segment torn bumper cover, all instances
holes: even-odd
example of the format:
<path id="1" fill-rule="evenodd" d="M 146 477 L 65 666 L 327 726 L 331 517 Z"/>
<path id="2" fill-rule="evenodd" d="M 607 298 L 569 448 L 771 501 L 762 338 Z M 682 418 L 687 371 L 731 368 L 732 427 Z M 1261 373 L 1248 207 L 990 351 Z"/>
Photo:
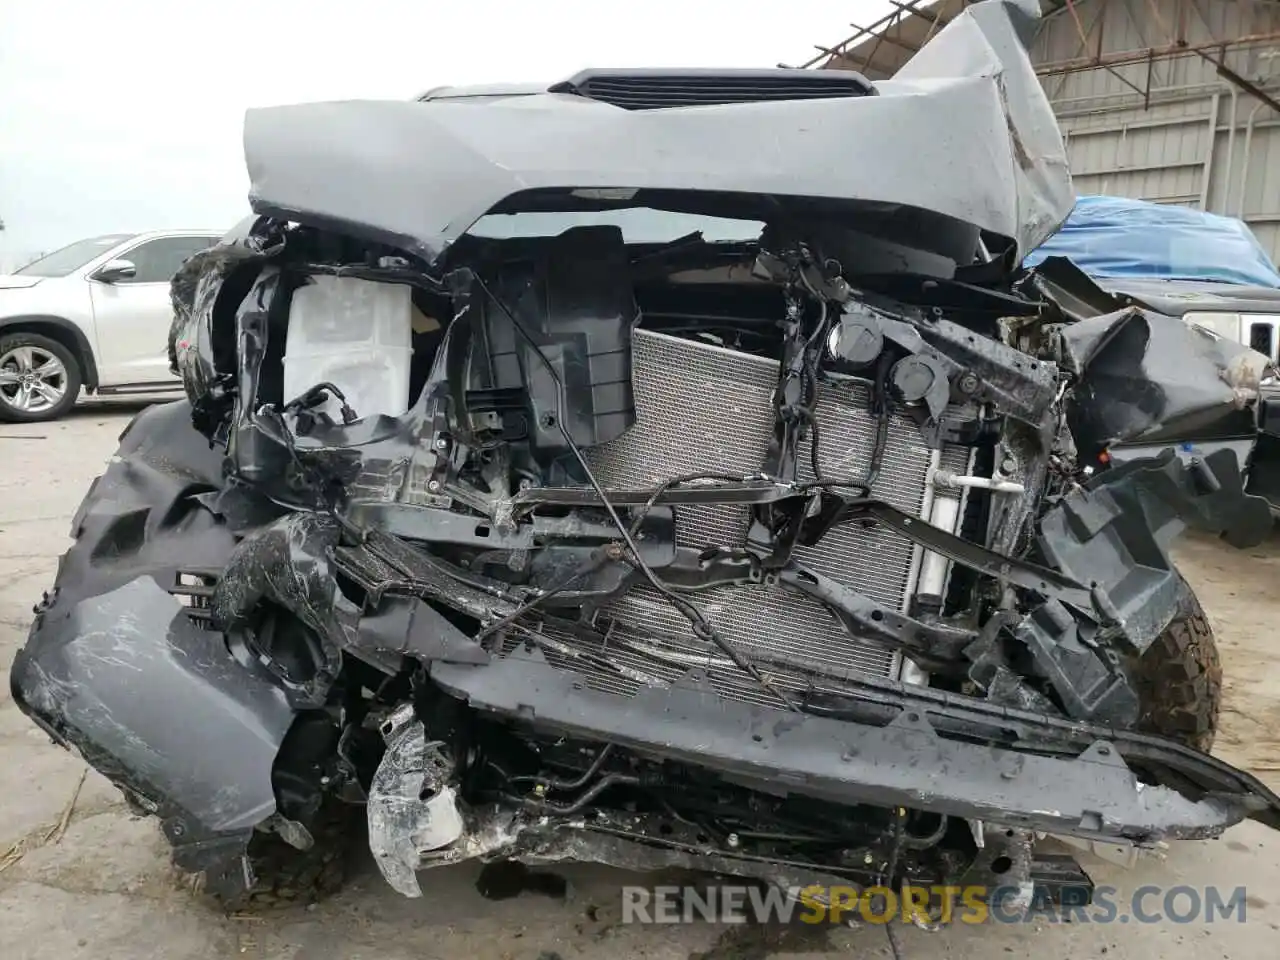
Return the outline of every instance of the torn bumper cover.
<path id="1" fill-rule="evenodd" d="M 81 600 L 55 621 L 44 624 L 16 659 L 11 680 L 18 703 L 62 743 L 76 747 L 88 762 L 124 788 L 131 805 L 156 815 L 173 848 L 173 860 L 179 868 L 204 873 L 208 890 L 239 889 L 246 884 L 245 848 L 254 831 L 277 811 L 271 772 L 295 714 L 282 691 L 269 677 L 234 658 L 223 643 L 210 643 L 211 635 L 190 621 L 182 604 L 147 574 L 103 595 Z"/>
<path id="2" fill-rule="evenodd" d="M 880 689 L 880 702 L 863 701 L 859 710 L 866 718 L 897 716 L 883 726 L 782 712 L 725 701 L 696 682 L 664 690 L 651 689 L 628 701 L 582 689 L 580 682 L 549 666 L 536 652 L 481 668 L 439 663 L 431 670 L 432 680 L 476 709 L 558 735 L 602 740 L 660 760 L 693 762 L 737 784 L 774 795 L 797 794 L 843 804 L 895 805 L 999 825 L 1004 828 L 1144 844 L 1162 839 L 1210 838 L 1249 816 L 1280 829 L 1280 799 L 1258 780 L 1223 763 L 1161 739 L 1082 725 L 1056 727 L 1034 714 L 1010 710 L 973 711 L 944 695 L 901 687 Z M 415 871 L 471 858 L 546 861 L 583 858 L 635 870 L 680 864 L 785 883 L 814 884 L 816 871 L 762 863 L 703 842 L 646 829 L 643 817 L 598 815 L 555 821 L 500 807 L 468 808 L 449 785 L 436 746 L 424 742 L 421 724 L 414 721 L 393 733 L 368 801 L 371 849 L 386 880 L 404 896 L 421 895 Z M 1136 769 L 1155 763 L 1175 769 L 1198 787 L 1196 798 L 1143 782 Z M 1031 753 L 1039 739 L 1064 753 L 1060 756 Z M 1013 749 L 994 746 L 1015 732 L 1026 740 Z M 994 743 L 953 739 L 958 730 Z M 862 880 L 875 884 L 882 861 Z"/>
<path id="3" fill-rule="evenodd" d="M 1077 836 L 1148 841 L 1163 838 L 1204 838 L 1255 814 L 1272 826 L 1280 826 L 1280 803 L 1256 779 L 1183 747 L 1160 757 L 1201 780 L 1207 797 L 1196 802 L 1163 787 L 1142 787 L 1121 756 L 1156 758 L 1168 745 L 1157 738 L 1086 729 L 1073 740 L 1097 739 L 1077 756 L 1063 759 L 949 739 L 938 732 L 968 722 L 996 737 L 998 726 L 1020 727 L 1031 742 L 1052 732 L 1037 715 L 1007 709 L 1002 717 L 956 710 L 941 695 L 901 688 L 887 695 L 900 694 L 907 709 L 885 726 L 809 716 L 800 717 L 717 699 L 712 691 L 691 687 L 647 691 L 623 704 L 607 696 L 574 689 L 572 679 L 539 662 L 535 653 L 480 669 L 441 664 L 432 670 L 433 680 L 477 709 L 509 715 L 557 732 L 610 740 L 644 753 L 695 762 L 759 789 L 790 790 L 838 802 L 905 806 Z"/>
<path id="4" fill-rule="evenodd" d="M 626 699 L 584 689 L 579 675 L 550 667 L 536 649 L 496 659 L 435 615 L 419 638 L 411 616 L 398 629 L 376 610 L 362 618 L 348 650 L 370 659 L 396 651 L 422 661 L 432 684 L 486 716 L 513 721 L 553 735 L 609 743 L 659 762 L 689 762 L 732 782 L 773 796 L 794 795 L 847 804 L 898 805 L 1027 830 L 1136 841 L 1212 836 L 1248 816 L 1280 828 L 1280 799 L 1254 778 L 1169 740 L 1062 719 L 885 680 L 863 680 L 857 697 L 827 705 L 828 716 L 807 716 L 724 700 L 692 670 L 683 682 Z M 125 789 L 132 803 L 159 816 L 180 868 L 204 871 L 209 889 L 239 890 L 252 883 L 246 846 L 253 831 L 277 814 L 271 774 L 286 734 L 298 715 L 290 700 L 302 694 L 204 628 L 170 589 L 185 568 L 227 569 L 234 549 L 233 536 L 206 508 L 215 459 L 189 425 L 190 407 L 181 403 L 146 411 L 125 435 L 120 455 L 90 494 L 73 524 L 80 535 L 64 563 L 58 591 L 46 601 L 10 676 L 16 702 L 31 716 Z M 470 807 L 460 799 L 449 760 L 405 705 L 384 727 L 388 747 L 369 787 L 370 847 L 389 882 L 403 894 L 417 893 L 417 868 L 470 858 L 585 859 L 644 870 L 680 864 L 797 885 L 823 881 L 824 871 L 740 855 L 681 833 L 647 827 L 645 817 L 620 813 L 550 819 L 510 807 Z M 1060 537 L 1114 551 L 1103 523 Z M 1188 511 L 1197 526 L 1217 528 L 1235 516 L 1203 506 Z M 1182 791 L 1150 784 L 1151 771 L 1173 771 Z M 1169 516 L 1155 527 L 1160 535 L 1181 520 Z M 849 882 L 847 870 L 824 881 Z M 1139 495 L 1122 502 L 1139 511 Z M 291 603 L 284 587 L 276 601 Z"/>
<path id="5" fill-rule="evenodd" d="M 673 686 L 646 686 L 627 700 L 588 689 L 581 676 L 552 666 L 536 647 L 484 662 L 455 644 L 424 657 L 432 683 L 478 712 L 558 737 L 604 742 L 662 763 L 692 763 L 746 789 L 837 803 L 903 807 L 1025 831 L 1134 843 L 1213 837 L 1248 817 L 1280 829 L 1280 797 L 1255 777 L 1171 740 L 872 678 L 859 682 L 856 694 L 826 708 L 821 717 L 726 701 L 696 667 Z M 640 817 L 585 816 L 566 821 L 528 816 L 510 807 L 469 808 L 451 787 L 453 772 L 408 709 L 388 728 L 387 750 L 368 799 L 371 847 L 387 881 L 405 896 L 420 896 L 415 870 L 474 857 L 549 861 L 572 856 L 635 869 L 653 864 L 655 846 L 668 845 L 676 863 L 693 853 L 692 864 L 784 883 L 786 871 L 718 848 L 654 833 Z M 1158 614 L 1180 603 L 1179 580 L 1163 549 L 1184 526 L 1246 539 L 1268 515 L 1264 501 L 1243 494 L 1229 456 L 1215 455 L 1205 469 L 1227 471 L 1208 485 L 1170 453 L 1113 470 L 1049 511 L 1040 530 L 1045 552 L 1067 573 L 1090 572 L 1093 594 L 1140 647 L 1168 622 Z M 1091 709 L 1113 690 L 1101 676 L 1095 689 L 1078 688 L 1086 675 L 1073 660 L 1082 651 L 1069 636 L 1048 631 L 1031 644 L 1047 674 Z M 936 531 L 915 530 L 917 542 L 940 546 Z M 1033 626 L 1053 601 L 1024 618 Z"/>

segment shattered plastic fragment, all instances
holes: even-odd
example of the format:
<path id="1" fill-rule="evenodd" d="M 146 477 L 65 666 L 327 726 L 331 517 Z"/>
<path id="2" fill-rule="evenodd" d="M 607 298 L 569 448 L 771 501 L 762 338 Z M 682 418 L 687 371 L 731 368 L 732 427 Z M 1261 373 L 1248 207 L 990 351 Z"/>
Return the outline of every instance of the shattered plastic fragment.
<path id="1" fill-rule="evenodd" d="M 461 840 L 466 831 L 455 786 L 449 783 L 454 767 L 443 757 L 440 743 L 426 743 L 423 723 L 413 718 L 413 707 L 404 707 L 387 721 L 386 751 L 374 775 L 367 803 L 370 848 L 385 879 L 398 892 L 407 897 L 422 896 L 415 873 L 424 855 L 444 856 L 448 848 Z"/>

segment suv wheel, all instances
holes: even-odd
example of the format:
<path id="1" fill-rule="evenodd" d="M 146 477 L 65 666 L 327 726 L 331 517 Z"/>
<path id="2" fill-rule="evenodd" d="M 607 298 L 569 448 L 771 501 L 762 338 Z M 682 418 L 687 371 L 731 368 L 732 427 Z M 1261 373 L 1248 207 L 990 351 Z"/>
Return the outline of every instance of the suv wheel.
<path id="1" fill-rule="evenodd" d="M 1136 680 L 1141 712 L 1138 730 L 1174 739 L 1203 753 L 1209 753 L 1215 740 L 1222 700 L 1222 670 L 1216 643 L 1210 624 L 1188 585 L 1188 600 L 1185 607 L 1162 634 L 1145 651 L 1138 664 Z"/>
<path id="2" fill-rule="evenodd" d="M 36 422 L 57 419 L 67 412 L 75 403 L 82 385 L 82 375 L 79 363 L 71 352 L 59 342 L 37 334 L 20 332 L 0 336 L 0 421 L 17 422 Z"/>

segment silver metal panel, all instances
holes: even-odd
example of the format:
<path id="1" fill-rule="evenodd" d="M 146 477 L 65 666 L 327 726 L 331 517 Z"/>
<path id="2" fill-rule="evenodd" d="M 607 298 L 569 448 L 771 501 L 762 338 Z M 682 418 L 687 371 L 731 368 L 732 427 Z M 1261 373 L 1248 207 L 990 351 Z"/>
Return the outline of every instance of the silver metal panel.
<path id="1" fill-rule="evenodd" d="M 1068 155 L 1076 194 L 1103 193 L 1195 207 L 1240 218 L 1249 224 L 1274 261 L 1280 257 L 1280 122 L 1269 107 L 1217 74 L 1215 63 L 1190 52 L 1171 58 L 1049 74 L 1041 78 L 1068 144 Z M 1158 0 L 1149 5 L 1133 0 L 1126 3 L 1076 3 L 1080 25 L 1065 7 L 1045 18 L 1031 52 L 1038 69 L 1172 44 L 1176 32 L 1189 46 L 1209 45 L 1208 54 L 1276 96 L 1280 96 L 1280 43 L 1270 41 L 1215 48 L 1216 44 L 1280 31 L 1280 4 L 1242 0 L 1201 0 L 1185 18 L 1171 0 Z"/>

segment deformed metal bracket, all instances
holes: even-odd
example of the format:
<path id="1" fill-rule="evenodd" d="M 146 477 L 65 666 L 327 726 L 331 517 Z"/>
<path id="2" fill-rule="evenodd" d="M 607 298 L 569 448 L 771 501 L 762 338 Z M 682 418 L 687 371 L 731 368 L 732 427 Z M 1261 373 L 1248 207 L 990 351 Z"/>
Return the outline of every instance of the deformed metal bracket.
<path id="1" fill-rule="evenodd" d="M 1084 611 L 1094 611 L 1092 591 L 1076 580 L 1055 570 L 1017 558 L 1004 556 L 932 525 L 883 501 L 824 494 L 822 511 L 811 520 L 814 526 L 811 536 L 802 536 L 801 543 L 812 544 L 828 528 L 836 523 L 863 518 L 873 520 L 894 530 L 909 540 L 943 556 L 1000 580 L 1055 598 Z"/>
<path id="2" fill-rule="evenodd" d="M 933 692 L 903 688 L 882 693 L 902 708 L 901 718 L 882 727 L 809 715 L 802 717 L 720 699 L 701 690 L 643 688 L 629 699 L 580 689 L 581 679 L 530 657 L 514 654 L 484 667 L 438 663 L 432 670 L 432 682 L 479 710 L 519 718 L 540 730 L 610 742 L 645 753 L 692 762 L 740 781 L 774 788 L 783 781 L 789 790 L 836 802 L 907 806 L 960 817 L 1002 822 L 1033 830 L 1103 839 L 1205 838 L 1249 816 L 1269 824 L 1280 823 L 1280 799 L 1256 778 L 1169 741 L 1071 721 L 1060 721 Z M 1195 797 L 1184 796 L 1167 787 L 1142 785 L 1121 754 L 1178 771 L 1178 783 L 1204 784 Z M 1094 741 L 1074 758 L 1031 753 L 1033 741 L 1064 740 L 1063 732 L 1078 742 Z M 935 731 L 963 712 L 971 722 L 972 741 L 952 739 Z M 1002 738 L 1012 723 L 1022 726 L 1026 735 L 1010 748 L 993 748 L 987 741 Z M 903 763 L 904 755 L 931 757 L 925 766 Z M 946 778 L 947 791 L 937 791 L 938 777 Z"/>

